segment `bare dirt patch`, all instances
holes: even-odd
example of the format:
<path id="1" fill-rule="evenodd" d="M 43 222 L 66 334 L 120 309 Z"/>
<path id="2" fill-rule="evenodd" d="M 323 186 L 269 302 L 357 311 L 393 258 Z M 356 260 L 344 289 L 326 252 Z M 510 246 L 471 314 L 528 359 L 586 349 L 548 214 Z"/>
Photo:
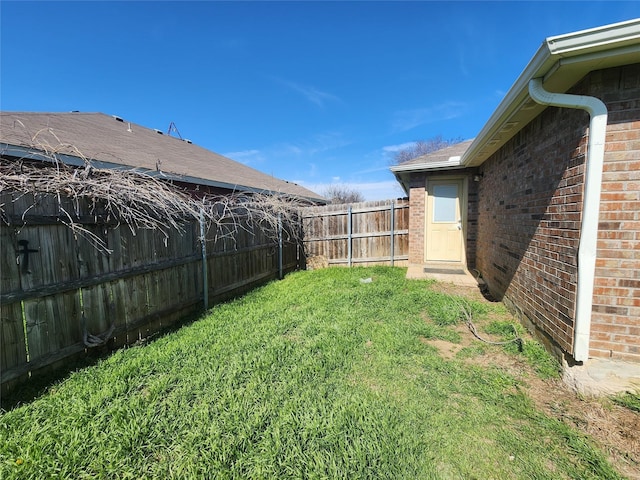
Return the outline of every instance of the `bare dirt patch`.
<path id="1" fill-rule="evenodd" d="M 522 387 L 527 395 L 532 399 L 538 409 L 587 435 L 600 447 L 616 470 L 629 479 L 640 480 L 640 413 L 618 405 L 606 397 L 582 397 L 559 379 L 542 380 L 524 359 L 505 352 L 502 347 L 486 345 L 486 353 L 468 357 L 464 360 L 477 365 L 497 367 L 506 371 L 516 378 L 522 380 Z M 426 343 L 435 346 L 443 358 L 452 359 L 464 347 L 479 342 L 465 326 L 457 327 L 462 339 L 459 345 L 442 340 L 427 340 Z M 451 284 L 438 284 L 431 287 L 437 291 L 452 295 L 459 295 L 477 301 L 488 302 L 477 289 L 456 286 Z M 501 314 L 493 313 L 487 320 L 517 321 L 507 313 Z"/>
<path id="2" fill-rule="evenodd" d="M 466 298 L 472 300 L 487 301 L 477 287 L 462 285 L 456 285 L 452 283 L 443 282 L 439 282 L 430 286 L 431 290 L 441 293 L 452 295 L 464 296 Z"/>
<path id="3" fill-rule="evenodd" d="M 611 462 L 619 472 L 631 479 L 640 479 L 640 414 L 615 404 L 606 398 L 580 397 L 574 392 L 570 390 L 560 381 L 543 381 L 536 377 L 527 380 L 527 393 L 534 401 L 537 407 L 546 413 L 574 427 L 593 438 L 607 454 Z"/>
<path id="4" fill-rule="evenodd" d="M 421 336 L 420 341 L 424 343 L 436 347 L 441 357 L 446 359 L 450 359 L 454 358 L 459 351 L 463 348 L 463 345 L 459 344 L 452 343 L 444 340 L 436 339 L 427 339 Z"/>

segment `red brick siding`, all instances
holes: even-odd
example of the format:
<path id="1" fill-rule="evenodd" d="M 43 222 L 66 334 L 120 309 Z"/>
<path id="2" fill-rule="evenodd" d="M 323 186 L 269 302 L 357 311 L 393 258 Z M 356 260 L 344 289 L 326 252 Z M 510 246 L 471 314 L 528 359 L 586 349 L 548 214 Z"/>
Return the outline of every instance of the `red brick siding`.
<path id="1" fill-rule="evenodd" d="M 589 118 L 584 112 L 566 109 L 548 108 L 487 161 L 483 166 L 484 177 L 480 185 L 477 258 L 477 265 L 494 296 L 517 306 L 519 312 L 554 339 L 564 351 L 572 351 L 574 305 L 576 289 L 577 263 L 576 256 L 578 244 L 582 185 L 584 168 L 583 135 Z"/>
<path id="2" fill-rule="evenodd" d="M 580 229 L 584 164 L 589 117 L 584 111 L 549 107 L 482 165 L 484 177 L 479 187 L 477 265 L 492 292 L 550 337 L 567 353 L 573 352 L 573 326 L 577 273 L 577 252 Z M 597 96 L 605 101 L 610 111 L 603 187 L 592 327 L 591 355 L 611 356 L 640 361 L 639 338 L 634 336 L 640 327 L 640 188 L 640 140 L 638 136 L 640 129 L 640 67 L 636 65 L 591 73 L 571 92 Z"/>
<path id="3" fill-rule="evenodd" d="M 467 213 L 466 230 L 465 234 L 467 266 L 471 270 L 476 269 L 476 256 L 478 229 L 478 201 L 479 197 L 478 193 L 479 187 L 479 182 L 473 181 L 473 175 L 478 172 L 474 170 L 475 171 L 470 172 L 467 191 L 468 199 Z"/>
<path id="4" fill-rule="evenodd" d="M 426 186 L 424 174 L 412 174 L 411 179 L 409 197 L 410 201 L 409 226 L 409 264 L 420 264 L 424 263 L 425 222 L 426 218 L 425 186 Z"/>
<path id="5" fill-rule="evenodd" d="M 606 101 L 609 112 L 599 223 L 598 247 L 594 290 L 590 350 L 591 355 L 640 362 L 640 64 L 626 67 L 595 72 L 590 77 L 590 92 Z"/>

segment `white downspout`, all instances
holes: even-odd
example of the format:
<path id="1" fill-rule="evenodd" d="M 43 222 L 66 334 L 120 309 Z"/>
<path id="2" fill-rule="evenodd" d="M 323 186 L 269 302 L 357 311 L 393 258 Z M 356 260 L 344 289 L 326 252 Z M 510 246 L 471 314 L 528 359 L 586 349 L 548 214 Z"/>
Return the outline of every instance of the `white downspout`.
<path id="1" fill-rule="evenodd" d="M 585 173 L 582 217 L 578 251 L 578 270 L 574 335 L 574 357 L 576 361 L 582 362 L 589 359 L 589 343 L 596 257 L 600 199 L 607 120 L 607 110 L 605 104 L 596 97 L 546 92 L 542 85 L 542 78 L 534 78 L 529 81 L 529 93 L 532 99 L 539 104 L 586 110 L 590 115 L 589 134 L 585 165 Z"/>

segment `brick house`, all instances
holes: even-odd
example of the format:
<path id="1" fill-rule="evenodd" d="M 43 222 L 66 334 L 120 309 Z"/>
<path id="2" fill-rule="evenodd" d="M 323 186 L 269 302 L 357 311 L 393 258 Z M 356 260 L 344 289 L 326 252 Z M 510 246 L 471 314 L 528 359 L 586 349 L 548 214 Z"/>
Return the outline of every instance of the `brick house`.
<path id="1" fill-rule="evenodd" d="M 571 366 L 598 357 L 640 363 L 640 19 L 547 38 L 476 138 L 391 168 L 410 198 L 410 273 L 432 268 L 469 270 L 485 284 L 491 295 L 503 302 L 559 356 Z"/>
<path id="2" fill-rule="evenodd" d="M 199 146 L 186 139 L 179 138 L 127 121 L 121 117 L 89 112 L 0 112 L 0 157 L 6 161 L 29 160 L 51 163 L 53 153 L 59 161 L 74 166 L 83 166 L 86 158 L 97 168 L 114 169 L 132 169 L 173 183 L 197 195 L 204 193 L 215 194 L 227 194 L 233 192 L 275 194 L 292 196 L 310 204 L 327 203 L 324 198 L 298 184 L 277 178 Z"/>

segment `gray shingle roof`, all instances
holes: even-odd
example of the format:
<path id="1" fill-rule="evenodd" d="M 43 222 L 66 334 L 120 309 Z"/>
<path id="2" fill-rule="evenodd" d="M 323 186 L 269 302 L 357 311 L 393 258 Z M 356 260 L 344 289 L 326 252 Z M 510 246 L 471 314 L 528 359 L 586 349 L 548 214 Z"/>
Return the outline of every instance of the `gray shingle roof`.
<path id="1" fill-rule="evenodd" d="M 473 138 L 433 152 L 428 154 L 417 157 L 401 164 L 403 166 L 412 164 L 421 165 L 427 163 L 446 162 L 452 157 L 462 156 L 473 142 Z"/>
<path id="2" fill-rule="evenodd" d="M 122 119 L 100 113 L 45 113 L 23 112 L 0 112 L 0 142 L 21 147 L 54 150 L 58 153 L 76 156 L 80 153 L 87 158 L 117 166 L 121 165 L 149 171 L 157 171 L 180 176 L 182 181 L 205 184 L 242 191 L 276 192 L 312 200 L 323 200 L 321 196 L 297 184 L 272 177 L 257 170 L 199 146 Z"/>

